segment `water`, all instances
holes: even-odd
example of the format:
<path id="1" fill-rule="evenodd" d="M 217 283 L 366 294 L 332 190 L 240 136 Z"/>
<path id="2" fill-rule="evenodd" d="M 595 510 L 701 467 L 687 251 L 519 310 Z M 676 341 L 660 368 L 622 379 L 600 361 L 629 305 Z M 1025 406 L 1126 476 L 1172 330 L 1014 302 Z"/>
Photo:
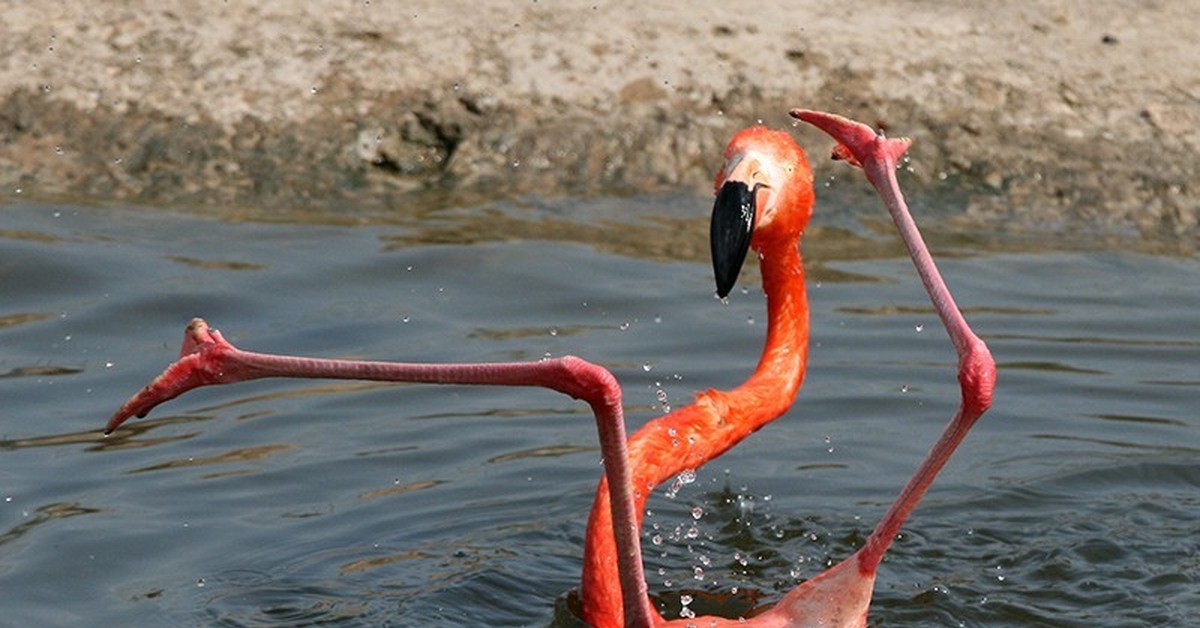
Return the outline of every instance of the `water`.
<path id="1" fill-rule="evenodd" d="M 579 402 L 542 390 L 268 381 L 195 391 L 104 439 L 99 430 L 112 411 L 176 355 L 185 323 L 200 314 L 245 349 L 404 360 L 527 360 L 573 353 L 607 365 L 621 380 L 633 425 L 688 401 L 694 389 L 734 386 L 754 366 L 766 323 L 753 268 L 725 306 L 715 300 L 705 253 L 705 199 L 656 197 L 508 203 L 414 214 L 372 214 L 341 208 L 323 215 L 189 214 L 169 211 L 17 204 L 0 213 L 0 626 L 123 625 L 569 625 L 569 593 L 577 583 L 585 516 L 601 469 L 590 416 Z M 872 614 L 874 624 L 904 626 L 1190 626 L 1200 622 L 1200 477 L 1198 429 L 1200 261 L 1194 254 L 1137 253 L 1084 238 L 1049 242 L 960 231 L 951 226 L 931 237 L 950 286 L 1001 365 L 996 402 L 937 481 L 881 567 Z M 683 484 L 659 487 L 646 521 L 646 562 L 652 588 L 670 612 L 709 612 L 713 592 L 726 612 L 772 598 L 854 551 L 940 430 L 957 402 L 953 353 L 910 267 L 876 214 L 825 201 L 806 242 L 814 332 L 809 374 L 795 409 Z"/>

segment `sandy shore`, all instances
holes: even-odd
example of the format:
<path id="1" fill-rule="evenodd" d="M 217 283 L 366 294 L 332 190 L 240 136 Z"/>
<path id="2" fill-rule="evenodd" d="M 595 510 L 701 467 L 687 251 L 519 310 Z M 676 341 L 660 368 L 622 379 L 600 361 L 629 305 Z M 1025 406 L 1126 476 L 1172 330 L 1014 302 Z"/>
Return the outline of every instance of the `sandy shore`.
<path id="1" fill-rule="evenodd" d="M 1029 228 L 1070 226 L 1194 238 L 1200 230 L 1200 43 L 1200 17 L 1191 2 L 1089 1 L 982 3 L 888 0 L 865 12 L 843 2 L 700 2 L 648 8 L 637 2 L 501 1 L 471 4 L 436 1 L 130 2 L 118 3 L 6 3 L 0 27 L 0 198 L 80 197 L 146 204 L 333 208 L 346 203 L 402 209 L 409 203 L 518 194 L 597 193 L 705 189 L 727 136 L 750 121 L 790 126 L 785 111 L 796 106 L 836 111 L 916 139 L 907 183 L 916 191 L 967 191 L 965 215 L 988 223 Z M 796 132 L 823 170 L 827 139 L 799 127 Z"/>

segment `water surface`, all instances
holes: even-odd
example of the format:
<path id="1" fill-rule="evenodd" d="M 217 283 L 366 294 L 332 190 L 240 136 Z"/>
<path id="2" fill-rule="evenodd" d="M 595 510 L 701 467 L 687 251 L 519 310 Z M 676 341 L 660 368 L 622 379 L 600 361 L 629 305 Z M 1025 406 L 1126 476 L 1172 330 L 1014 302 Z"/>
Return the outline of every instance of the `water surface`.
<path id="1" fill-rule="evenodd" d="M 114 408 L 176 356 L 186 321 L 201 314 L 244 349 L 411 361 L 524 360 L 575 353 L 612 368 L 624 386 L 630 423 L 637 426 L 702 389 L 737 384 L 756 364 L 766 322 L 753 268 L 726 305 L 714 300 L 706 255 L 706 198 L 632 198 L 535 200 L 415 214 L 367 214 L 341 207 L 321 216 L 202 215 L 160 210 L 20 204 L 0 208 L 0 596 L 2 625 L 569 625 L 569 593 L 577 584 L 585 519 L 601 469 L 590 415 L 582 404 L 543 390 L 266 381 L 195 391 L 104 439 L 99 431 Z M 1081 238 L 1022 240 L 946 228 L 932 238 L 948 282 L 1001 367 L 996 402 L 936 482 L 880 569 L 872 623 L 901 626 L 1179 626 L 1200 623 L 1200 473 L 1198 440 L 1200 260 L 1194 255 L 1134 253 Z M 672 497 L 664 485 L 650 502 L 645 533 L 650 586 L 673 616 L 684 592 L 706 613 L 700 593 L 724 594 L 723 610 L 764 602 L 849 554 L 863 540 L 958 403 L 953 354 L 908 261 L 874 213 L 857 213 L 835 202 L 823 205 L 807 238 L 813 335 L 808 378 L 792 411 L 698 473 Z"/>

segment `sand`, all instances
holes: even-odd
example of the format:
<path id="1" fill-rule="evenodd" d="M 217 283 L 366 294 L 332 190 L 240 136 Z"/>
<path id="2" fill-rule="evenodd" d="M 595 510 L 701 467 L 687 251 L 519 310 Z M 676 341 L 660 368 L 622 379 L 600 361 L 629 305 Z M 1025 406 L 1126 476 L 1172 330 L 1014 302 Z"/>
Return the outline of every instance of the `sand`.
<path id="1" fill-rule="evenodd" d="M 1035 230 L 1090 229 L 1195 239 L 1200 231 L 1200 14 L 1190 2 L 1089 1 L 982 3 L 888 0 L 865 10 L 847 2 L 712 2 L 678 3 L 510 1 L 188 1 L 167 3 L 132 0 L 119 3 L 6 3 L 0 29 L 0 199 L 66 198 L 156 206 L 251 206 L 270 209 L 376 207 L 402 212 L 417 204 L 475 202 L 520 195 L 609 194 L 706 191 L 725 142 L 735 129 L 756 121 L 791 128 L 786 110 L 799 106 L 838 112 L 915 139 L 905 183 L 916 194 L 957 194 L 964 217 L 989 225 Z M 823 159 L 830 142 L 813 130 L 795 128 L 824 177 L 836 170 Z"/>

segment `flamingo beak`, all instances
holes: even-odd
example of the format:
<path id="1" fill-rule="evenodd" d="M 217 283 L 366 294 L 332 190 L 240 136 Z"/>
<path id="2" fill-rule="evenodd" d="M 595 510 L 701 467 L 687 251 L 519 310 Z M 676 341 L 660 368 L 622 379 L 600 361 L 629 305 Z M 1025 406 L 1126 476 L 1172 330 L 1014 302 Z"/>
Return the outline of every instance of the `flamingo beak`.
<path id="1" fill-rule="evenodd" d="M 718 296 L 724 299 L 734 286 L 749 249 L 756 216 L 757 192 L 762 183 L 756 183 L 752 189 L 745 182 L 738 180 L 727 180 L 720 189 L 716 198 L 711 219 L 710 234 L 711 251 Z"/>
<path id="2" fill-rule="evenodd" d="M 759 210 L 768 208 L 771 187 L 769 173 L 759 157 L 743 155 L 728 163 L 723 171 L 723 182 L 717 194 L 711 219 L 710 236 L 712 258 L 718 297 L 725 298 L 734 286 L 750 246 Z"/>

